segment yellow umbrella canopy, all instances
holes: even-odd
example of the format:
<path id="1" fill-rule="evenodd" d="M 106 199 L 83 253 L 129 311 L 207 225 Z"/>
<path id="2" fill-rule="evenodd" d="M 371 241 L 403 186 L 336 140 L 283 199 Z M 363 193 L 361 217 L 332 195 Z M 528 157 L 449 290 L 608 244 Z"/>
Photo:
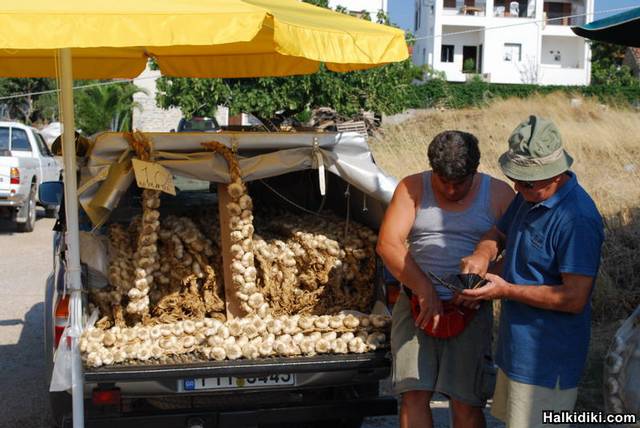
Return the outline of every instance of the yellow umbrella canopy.
<path id="1" fill-rule="evenodd" d="M 53 2 L 49 0 L 32 0 L 24 2 L 4 2 L 0 7 L 0 77 L 52 77 L 56 75 L 56 51 L 61 48 L 71 48 L 74 79 L 133 78 L 141 73 L 150 57 L 155 59 L 164 75 L 191 77 L 236 77 L 279 76 L 314 73 L 322 62 L 332 71 L 346 71 L 369 68 L 377 65 L 407 59 L 408 53 L 403 31 L 310 5 L 296 0 L 64 0 Z"/>

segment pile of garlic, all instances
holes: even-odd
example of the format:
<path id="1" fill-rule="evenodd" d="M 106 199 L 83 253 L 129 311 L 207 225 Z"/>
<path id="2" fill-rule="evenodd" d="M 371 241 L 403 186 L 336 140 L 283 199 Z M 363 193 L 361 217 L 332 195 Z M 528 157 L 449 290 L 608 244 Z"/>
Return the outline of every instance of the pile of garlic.
<path id="1" fill-rule="evenodd" d="M 203 318 L 209 316 L 224 319 L 224 291 L 222 282 L 218 280 L 217 272 L 222 272 L 221 262 L 215 255 L 220 252 L 216 244 L 202 233 L 194 221 L 189 218 L 170 215 L 161 222 L 159 256 L 162 262 L 160 269 L 156 273 L 157 288 L 151 298 L 154 318 L 162 322 L 172 322 L 188 318 Z"/>
<path id="2" fill-rule="evenodd" d="M 254 246 L 259 278 L 263 284 L 263 292 L 274 314 L 333 314 L 345 309 L 353 309 L 367 313 L 371 308 L 374 297 L 374 282 L 376 270 L 375 244 L 377 236 L 371 229 L 351 221 L 345 238 L 346 222 L 330 213 L 319 216 L 282 213 L 269 218 L 259 217 L 256 226 L 259 234 L 254 235 Z"/>
<path id="3" fill-rule="evenodd" d="M 249 359 L 278 356 L 312 356 L 318 354 L 333 353 L 338 354 L 367 352 L 386 347 L 390 318 L 382 315 L 365 315 L 339 314 L 332 316 L 287 316 L 273 317 L 269 315 L 263 318 L 254 315 L 225 322 L 210 318 L 147 326 L 140 325 L 128 328 L 114 327 L 108 330 L 92 327 L 85 329 L 80 340 L 80 349 L 86 365 L 90 367 L 132 362 L 169 364 L 188 361 Z"/>

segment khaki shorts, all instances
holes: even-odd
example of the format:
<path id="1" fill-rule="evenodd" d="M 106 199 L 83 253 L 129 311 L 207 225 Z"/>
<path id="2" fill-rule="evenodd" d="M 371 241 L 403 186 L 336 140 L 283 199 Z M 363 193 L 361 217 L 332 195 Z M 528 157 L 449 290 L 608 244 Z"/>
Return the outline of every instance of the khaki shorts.
<path id="1" fill-rule="evenodd" d="M 429 336 L 415 326 L 407 295 L 401 292 L 393 310 L 393 317 L 391 335 L 391 346 L 393 358 L 393 372 L 392 379 L 395 392 L 399 394 L 409 391 L 426 391 L 439 392 L 458 401 L 474 406 L 484 406 L 487 399 L 491 397 L 495 380 L 495 372 L 491 358 L 492 302 L 484 302 L 470 323 L 460 335 L 449 339 L 440 339 Z"/>
<path id="2" fill-rule="evenodd" d="M 557 425 L 543 424 L 542 415 L 543 410 L 559 411 L 563 410 L 572 411 L 577 397 L 577 388 L 561 390 L 558 385 L 554 389 L 540 386 L 525 384 L 511 379 L 499 368 L 497 378 L 496 387 L 491 410 L 493 416 L 505 422 L 507 428 L 567 427 L 570 425 Z"/>

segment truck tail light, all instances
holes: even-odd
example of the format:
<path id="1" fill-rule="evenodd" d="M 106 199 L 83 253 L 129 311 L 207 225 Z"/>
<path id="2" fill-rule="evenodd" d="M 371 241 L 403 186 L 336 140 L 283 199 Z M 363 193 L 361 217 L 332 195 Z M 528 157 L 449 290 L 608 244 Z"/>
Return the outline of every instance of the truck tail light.
<path id="1" fill-rule="evenodd" d="M 54 338 L 54 348 L 58 349 L 57 348 L 65 328 L 68 322 L 69 312 L 69 295 L 63 295 L 58 302 L 55 309 L 54 320 L 55 321 L 54 330 L 55 335 Z"/>
<path id="2" fill-rule="evenodd" d="M 10 170 L 10 184 L 20 184 L 20 176 L 19 169 L 15 167 L 12 167 Z"/>
<path id="3" fill-rule="evenodd" d="M 119 388 L 101 389 L 95 388 L 92 393 L 92 401 L 95 406 L 119 406 L 121 399 L 121 392 Z"/>

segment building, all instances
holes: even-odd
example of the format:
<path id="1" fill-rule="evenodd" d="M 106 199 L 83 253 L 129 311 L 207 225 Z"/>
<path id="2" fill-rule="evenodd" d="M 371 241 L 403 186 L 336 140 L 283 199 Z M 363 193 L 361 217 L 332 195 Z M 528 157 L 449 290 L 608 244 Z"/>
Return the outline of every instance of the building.
<path id="1" fill-rule="evenodd" d="M 585 40 L 572 32 L 570 26 L 583 24 L 590 21 L 593 16 L 594 0 L 415 0 L 414 30 L 417 39 L 413 51 L 413 61 L 418 65 L 428 64 L 434 70 L 445 72 L 447 81 L 463 82 L 475 74 L 479 74 L 487 81 L 497 83 L 533 83 L 547 85 L 588 85 L 590 81 L 590 49 Z"/>
<path id="2" fill-rule="evenodd" d="M 133 108 L 132 119 L 132 129 L 135 129 L 147 132 L 168 132 L 176 129 L 180 120 L 183 116 L 181 110 L 177 108 L 163 109 L 156 105 L 156 93 L 157 95 L 156 81 L 161 75 L 159 70 L 152 70 L 147 66 L 143 73 L 132 81 L 135 85 L 146 90 L 146 93 L 142 92 L 134 94 L 133 99 L 141 108 Z M 216 113 L 216 119 L 220 125 L 227 125 L 229 120 L 227 108 L 221 106 Z"/>
<path id="3" fill-rule="evenodd" d="M 335 10 L 339 5 L 345 8 L 352 14 L 358 16 L 362 14 L 362 12 L 368 12 L 371 20 L 375 22 L 379 10 L 382 10 L 385 14 L 388 13 L 388 0 L 329 0 L 329 7 Z"/>

